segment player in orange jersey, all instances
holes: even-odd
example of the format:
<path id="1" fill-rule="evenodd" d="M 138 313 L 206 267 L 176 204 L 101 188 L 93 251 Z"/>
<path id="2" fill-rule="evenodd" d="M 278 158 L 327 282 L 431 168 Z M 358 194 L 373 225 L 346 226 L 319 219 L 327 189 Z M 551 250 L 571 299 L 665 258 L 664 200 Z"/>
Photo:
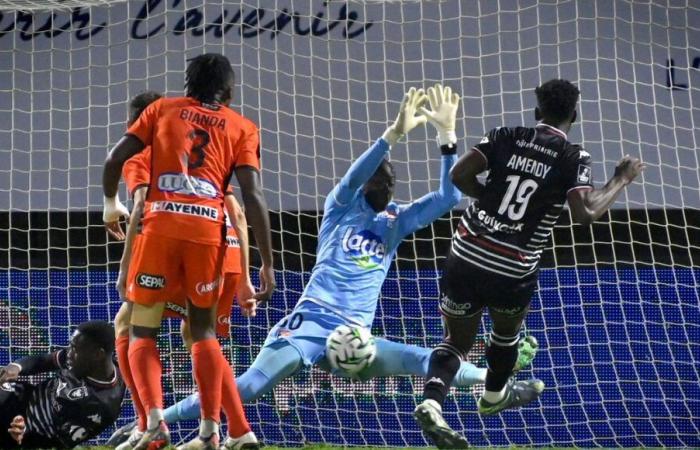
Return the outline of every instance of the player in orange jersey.
<path id="1" fill-rule="evenodd" d="M 150 145 L 152 153 L 151 176 L 145 207 L 142 235 L 135 249 L 127 280 L 127 295 L 134 303 L 130 321 L 132 338 L 129 348 L 129 360 L 137 389 L 147 414 L 147 430 L 135 448 L 139 450 L 163 447 L 169 443 L 169 433 L 163 419 L 162 389 L 160 383 L 162 372 L 155 340 L 167 300 L 182 291 L 187 297 L 188 322 L 193 342 L 191 353 L 202 405 L 199 436 L 180 448 L 218 448 L 222 379 L 227 365 L 215 335 L 215 309 L 221 287 L 221 271 L 225 252 L 224 237 L 224 196 L 229 181 L 234 172 L 240 186 L 248 221 L 252 227 L 262 257 L 261 290 L 255 297 L 259 301 L 270 299 L 274 286 L 269 219 L 260 184 L 258 129 L 253 123 L 226 106 L 231 98 L 234 76 L 228 59 L 219 54 L 205 54 L 192 59 L 186 71 L 186 96 L 159 100 L 151 104 L 111 151 L 105 163 L 103 178 L 105 201 L 103 219 L 109 229 L 121 229 L 116 221 L 127 212 L 116 198 L 119 178 L 124 162 Z"/>
<path id="2" fill-rule="evenodd" d="M 130 222 L 127 228 L 126 236 L 114 233 L 114 237 L 120 240 L 126 239 L 120 266 L 117 288 L 121 298 L 125 300 L 115 318 L 115 330 L 117 355 L 124 379 L 132 394 L 132 400 L 137 416 L 137 425 L 118 446 L 116 450 L 131 450 L 139 441 L 146 429 L 146 414 L 135 387 L 128 360 L 129 336 L 129 323 L 131 312 L 131 305 L 126 296 L 126 280 L 134 242 L 139 239 L 138 230 L 150 177 L 151 154 L 148 148 L 126 161 L 123 167 L 122 175 L 133 202 Z M 223 337 L 228 336 L 233 299 L 237 296 L 244 315 L 255 315 L 255 300 L 244 301 L 253 297 L 254 293 L 249 274 L 247 220 L 232 191 L 228 191 L 225 198 L 227 215 L 227 248 L 224 263 L 224 278 L 222 292 L 217 307 L 216 334 Z M 222 406 L 229 421 L 227 443 L 255 444 L 257 440 L 246 419 L 240 402 L 236 402 L 238 395 L 232 368 L 226 365 L 222 388 Z M 162 96 L 156 92 L 145 92 L 134 97 L 130 103 L 128 127 L 134 123 L 146 106 Z M 186 319 L 186 302 L 184 294 L 180 294 L 167 304 L 164 316 Z M 191 348 L 191 336 L 184 320 L 182 328 L 183 339 L 187 348 Z"/>

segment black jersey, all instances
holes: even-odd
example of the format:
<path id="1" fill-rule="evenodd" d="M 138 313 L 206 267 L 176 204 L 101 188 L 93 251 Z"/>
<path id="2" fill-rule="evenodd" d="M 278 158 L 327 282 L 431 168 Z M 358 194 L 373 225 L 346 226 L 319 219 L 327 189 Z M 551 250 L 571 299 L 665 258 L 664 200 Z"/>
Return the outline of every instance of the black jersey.
<path id="1" fill-rule="evenodd" d="M 52 377 L 34 385 L 26 382 L 4 383 L 0 388 L 4 391 L 13 391 L 21 401 L 17 402 L 19 411 L 6 411 L 12 415 L 24 415 L 27 429 L 22 443 L 22 447 L 35 448 L 69 448 L 98 435 L 106 428 L 114 423 L 119 416 L 125 391 L 125 387 L 116 365 L 113 379 L 106 381 L 95 380 L 89 377 L 82 379 L 75 377 L 66 363 L 67 350 L 59 350 L 53 354 L 56 370 Z"/>
<path id="2" fill-rule="evenodd" d="M 482 196 L 468 207 L 461 219 L 452 243 L 453 254 L 488 271 L 512 278 L 524 278 L 537 270 L 541 254 L 550 237 L 552 229 L 563 209 L 567 193 L 573 189 L 592 187 L 590 155 L 579 146 L 569 143 L 564 132 L 545 124 L 539 124 L 533 128 L 520 127 L 512 128 L 502 127 L 491 130 L 474 149 L 482 154 L 487 159 L 489 172 Z"/>

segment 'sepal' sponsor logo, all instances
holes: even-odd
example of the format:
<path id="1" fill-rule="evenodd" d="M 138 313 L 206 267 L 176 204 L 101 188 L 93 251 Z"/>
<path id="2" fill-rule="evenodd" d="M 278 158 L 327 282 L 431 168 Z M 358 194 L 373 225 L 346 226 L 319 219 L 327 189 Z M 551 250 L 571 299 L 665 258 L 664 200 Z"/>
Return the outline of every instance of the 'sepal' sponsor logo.
<path id="1" fill-rule="evenodd" d="M 184 317 L 188 317 L 187 309 L 184 307 L 176 303 L 170 302 L 166 302 L 166 304 L 165 308 L 168 310 L 180 315 Z"/>
<path id="2" fill-rule="evenodd" d="M 193 195 L 210 198 L 215 198 L 218 192 L 214 184 L 205 179 L 187 175 L 182 173 L 165 173 L 159 176 L 158 183 L 158 189 L 165 192 L 187 195 Z"/>
<path id="3" fill-rule="evenodd" d="M 218 220 L 218 210 L 215 208 L 200 205 L 165 201 L 156 201 L 151 203 L 150 212 L 156 212 L 163 211 L 200 217 L 213 220 Z"/>
<path id="4" fill-rule="evenodd" d="M 197 283 L 196 288 L 195 286 L 196 291 L 199 295 L 203 295 L 212 292 L 219 287 L 220 279 L 218 279 L 210 282 L 201 282 Z"/>
<path id="5" fill-rule="evenodd" d="M 342 248 L 350 257 L 354 261 L 361 267 L 365 269 L 372 269 L 377 267 L 381 264 L 386 253 L 385 248 L 380 237 L 368 230 L 364 230 L 353 235 L 353 228 L 349 226 L 343 237 L 342 244 Z"/>
<path id="6" fill-rule="evenodd" d="M 143 288 L 155 290 L 164 289 L 166 281 L 164 276 L 147 274 L 145 273 L 138 273 L 136 279 L 137 285 Z"/>

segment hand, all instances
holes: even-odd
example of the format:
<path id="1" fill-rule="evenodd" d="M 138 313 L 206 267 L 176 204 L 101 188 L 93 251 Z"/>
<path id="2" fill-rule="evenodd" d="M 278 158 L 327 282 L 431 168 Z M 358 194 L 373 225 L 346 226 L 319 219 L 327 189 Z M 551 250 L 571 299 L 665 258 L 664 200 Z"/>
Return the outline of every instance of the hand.
<path id="1" fill-rule="evenodd" d="M 615 177 L 619 177 L 624 183 L 626 185 L 630 184 L 646 167 L 639 158 L 628 156 L 630 155 L 625 155 L 618 163 L 615 170 Z"/>
<path id="2" fill-rule="evenodd" d="M 11 436 L 17 443 L 21 445 L 22 440 L 26 430 L 25 420 L 21 415 L 17 415 L 12 421 L 8 430 L 8 432 Z"/>
<path id="3" fill-rule="evenodd" d="M 126 286 L 126 280 L 127 276 L 126 272 L 120 269 L 116 283 L 116 288 L 120 297 L 120 299 L 125 300 L 127 299 L 126 295 L 127 291 Z"/>
<path id="4" fill-rule="evenodd" d="M 458 93 L 452 93 L 451 87 L 444 87 L 440 84 L 436 84 L 434 87 L 428 88 L 427 95 L 431 110 L 421 107 L 420 111 L 435 128 L 438 132 L 438 143 L 440 146 L 450 144 L 455 144 L 457 140 L 455 132 L 456 126 L 456 117 L 460 98 Z"/>
<path id="5" fill-rule="evenodd" d="M 127 209 L 119 200 L 118 196 L 114 197 L 104 197 L 103 216 L 103 221 L 107 230 L 112 236 L 118 240 L 125 240 L 125 235 L 119 222 L 121 217 L 129 218 L 129 213 Z"/>
<path id="6" fill-rule="evenodd" d="M 410 88 L 404 97 L 400 106 L 398 115 L 395 121 L 384 133 L 383 138 L 391 145 L 395 144 L 401 137 L 417 126 L 424 124 L 427 120 L 425 116 L 418 114 L 418 109 L 427 101 L 427 97 L 422 89 Z"/>
<path id="7" fill-rule="evenodd" d="M 0 369 L 0 384 L 7 382 L 14 381 L 18 379 L 21 369 L 19 365 L 15 364 L 9 364 L 1 368 Z"/>
<path id="8" fill-rule="evenodd" d="M 260 288 L 259 292 L 255 296 L 256 300 L 260 303 L 264 303 L 270 299 L 274 290 L 276 286 L 276 283 L 274 273 L 274 269 L 270 266 L 263 265 L 260 270 Z"/>
<path id="9" fill-rule="evenodd" d="M 237 294 L 237 303 L 239 304 L 242 313 L 244 317 L 253 317 L 256 315 L 257 301 L 255 294 L 255 290 L 249 278 L 239 282 Z"/>

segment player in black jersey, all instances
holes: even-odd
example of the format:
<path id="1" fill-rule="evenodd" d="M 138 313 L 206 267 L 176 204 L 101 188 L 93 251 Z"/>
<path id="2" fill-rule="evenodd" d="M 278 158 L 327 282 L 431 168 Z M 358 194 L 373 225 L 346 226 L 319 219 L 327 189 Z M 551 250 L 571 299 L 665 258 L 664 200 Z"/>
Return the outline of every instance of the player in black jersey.
<path id="1" fill-rule="evenodd" d="M 423 401 L 414 413 L 422 429 L 439 448 L 462 448 L 467 446 L 466 439 L 449 428 L 442 416 L 442 404 L 462 358 L 470 351 L 478 331 L 483 307 L 488 308 L 492 326 L 486 354 L 488 366 L 484 395 L 478 401 L 480 414 L 496 414 L 504 409 L 523 405 L 537 398 L 545 387 L 541 380 L 514 381 L 511 377 L 517 354 L 517 345 L 522 323 L 536 288 L 540 257 L 567 199 L 574 221 L 588 225 L 608 210 L 619 194 L 644 169 L 639 159 L 626 156 L 619 162 L 614 175 L 602 189 L 593 189 L 590 155 L 579 146 L 569 143 L 566 135 L 575 119 L 579 90 L 570 81 L 554 79 L 535 89 L 538 104 L 534 117 L 540 122 L 534 127 L 497 128 L 488 132 L 481 142 L 459 159 L 451 171 L 452 182 L 465 194 L 475 199 L 460 220 L 440 281 L 440 306 L 447 332 L 444 341 L 432 352 Z M 488 170 L 486 181 L 483 185 L 476 176 Z"/>
<path id="2" fill-rule="evenodd" d="M 125 390 L 119 371 L 113 362 L 114 342 L 114 330 L 109 323 L 101 321 L 89 321 L 78 326 L 71 339 L 69 347 L 50 354 L 25 357 L 0 369 L 0 448 L 70 448 L 97 435 L 115 422 L 119 415 Z M 40 374 L 53 371 L 53 376 L 38 383 L 17 380 L 21 376 Z"/>

